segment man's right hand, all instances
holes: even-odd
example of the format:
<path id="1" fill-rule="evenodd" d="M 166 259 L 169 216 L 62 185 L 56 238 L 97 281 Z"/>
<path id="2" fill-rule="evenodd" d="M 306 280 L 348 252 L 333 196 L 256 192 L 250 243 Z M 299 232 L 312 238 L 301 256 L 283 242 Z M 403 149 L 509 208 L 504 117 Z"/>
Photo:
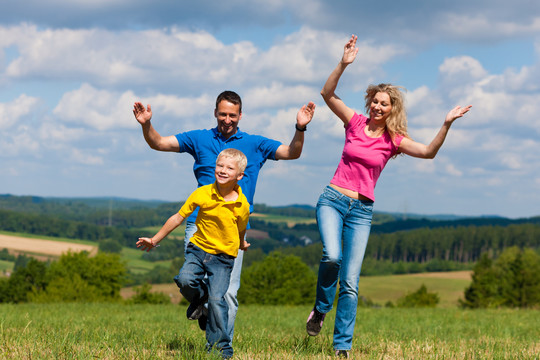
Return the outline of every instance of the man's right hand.
<path id="1" fill-rule="evenodd" d="M 150 104 L 149 103 L 146 109 L 145 109 L 144 105 L 140 102 L 135 102 L 134 106 L 133 113 L 138 122 L 142 125 L 144 125 L 150 121 L 152 117 L 152 112 Z"/>

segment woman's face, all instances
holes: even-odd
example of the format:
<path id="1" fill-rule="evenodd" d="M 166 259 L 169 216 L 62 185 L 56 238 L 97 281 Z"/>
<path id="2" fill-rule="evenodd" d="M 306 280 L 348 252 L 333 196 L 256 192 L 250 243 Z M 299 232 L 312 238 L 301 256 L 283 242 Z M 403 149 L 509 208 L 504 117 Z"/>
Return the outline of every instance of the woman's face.
<path id="1" fill-rule="evenodd" d="M 371 101 L 370 110 L 370 119 L 378 123 L 380 122 L 382 123 L 386 121 L 391 112 L 392 108 L 390 96 L 385 92 L 377 92 Z"/>

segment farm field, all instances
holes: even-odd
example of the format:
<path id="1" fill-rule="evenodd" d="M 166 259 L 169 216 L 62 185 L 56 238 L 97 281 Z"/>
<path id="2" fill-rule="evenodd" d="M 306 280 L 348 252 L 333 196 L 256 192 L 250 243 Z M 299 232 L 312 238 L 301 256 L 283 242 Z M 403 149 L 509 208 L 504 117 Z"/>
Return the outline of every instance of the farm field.
<path id="1" fill-rule="evenodd" d="M 86 251 L 93 254 L 97 252 L 97 245 L 84 244 L 79 242 L 61 241 L 57 239 L 53 240 L 19 235 L 8 235 L 5 233 L 0 233 L 0 249 L 6 248 L 11 252 L 58 257 L 63 253 L 70 251 L 75 252 Z"/>
<path id="2" fill-rule="evenodd" d="M 312 224 L 316 223 L 316 219 L 314 218 L 295 217 L 269 214 L 252 213 L 249 218 L 251 218 L 268 222 L 286 223 L 290 227 L 291 227 L 297 224 Z"/>
<path id="3" fill-rule="evenodd" d="M 388 301 L 394 302 L 407 293 L 416 291 L 423 283 L 430 292 L 435 292 L 440 296 L 440 301 L 437 307 L 449 308 L 458 306 L 458 299 L 463 298 L 463 294 L 466 287 L 470 285 L 471 281 L 471 271 L 458 271 L 456 272 L 447 272 L 427 273 L 381 276 L 361 276 L 359 284 L 359 293 L 365 297 L 370 299 L 377 304 L 383 305 Z"/>
<path id="4" fill-rule="evenodd" d="M 186 305 L 62 304 L 29 304 L 13 305 L 0 305 L 0 359 L 91 359 L 213 359 L 218 357 L 206 355 L 204 333 L 199 330 L 196 321 L 188 321 L 185 317 Z M 540 312 L 533 310 L 480 310 L 438 309 L 375 309 L 359 308 L 351 359 L 537 359 L 540 352 Z M 241 305 L 237 318 L 234 343 L 235 359 L 332 359 L 332 327 L 335 310 L 329 313 L 322 331 L 318 338 L 305 335 L 305 320 L 312 306 L 255 306 Z"/>

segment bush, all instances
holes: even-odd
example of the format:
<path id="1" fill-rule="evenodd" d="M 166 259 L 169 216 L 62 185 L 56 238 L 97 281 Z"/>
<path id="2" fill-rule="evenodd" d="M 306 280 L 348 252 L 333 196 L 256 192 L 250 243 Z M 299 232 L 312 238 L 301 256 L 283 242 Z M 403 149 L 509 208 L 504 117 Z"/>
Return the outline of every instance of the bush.
<path id="1" fill-rule="evenodd" d="M 129 304 L 170 304 L 170 298 L 162 292 L 151 292 L 151 285 L 148 283 L 136 288 L 135 289 L 136 294 L 126 301 Z"/>
<path id="2" fill-rule="evenodd" d="M 18 303 L 27 302 L 29 298 L 29 294 L 41 291 L 47 286 L 48 281 L 46 277 L 47 269 L 47 265 L 43 262 L 41 262 L 32 258 L 22 257 L 18 257 L 19 264 L 8 280 L 3 281 L 0 287 L 0 302 Z M 26 262 L 25 266 L 20 266 L 20 262 Z"/>
<path id="3" fill-rule="evenodd" d="M 493 308 L 498 307 L 531 308 L 540 306 L 540 256 L 533 249 L 520 249 L 516 247 L 512 247 L 505 250 L 496 261 L 492 261 L 485 253 L 475 267 L 471 285 L 465 290 L 464 297 L 460 302 L 462 307 L 471 308 Z"/>
<path id="4" fill-rule="evenodd" d="M 291 305 L 306 304 L 314 302 L 315 298 L 316 274 L 296 256 L 290 255 L 285 255 L 279 252 L 273 252 L 266 257 L 262 262 L 255 262 L 249 267 L 243 270 L 242 275 L 241 285 L 238 295 L 239 302 L 245 303 L 283 305 L 287 304 Z"/>
<path id="5" fill-rule="evenodd" d="M 122 246 L 118 241 L 111 239 L 104 239 L 106 240 L 101 240 L 99 243 L 99 251 L 101 252 L 116 253 L 120 253 L 122 250 Z"/>
<path id="6" fill-rule="evenodd" d="M 423 283 L 420 288 L 416 292 L 410 293 L 401 298 L 397 300 L 397 307 L 415 308 L 424 307 L 435 307 L 439 303 L 440 299 L 437 293 L 429 293 L 426 287 Z"/>
<path id="7" fill-rule="evenodd" d="M 62 255 L 58 261 L 52 262 L 48 267 L 46 263 L 30 259 L 26 266 L 17 268 L 7 282 L 1 282 L 0 287 L 3 293 L 0 297 L 0 302 L 12 302 L 16 303 L 29 301 L 40 302 L 72 302 L 79 301 L 86 302 L 120 300 L 120 290 L 124 283 L 126 271 L 125 265 L 120 261 L 119 256 L 115 254 L 99 253 L 94 257 L 90 257 L 87 252 L 69 253 Z"/>

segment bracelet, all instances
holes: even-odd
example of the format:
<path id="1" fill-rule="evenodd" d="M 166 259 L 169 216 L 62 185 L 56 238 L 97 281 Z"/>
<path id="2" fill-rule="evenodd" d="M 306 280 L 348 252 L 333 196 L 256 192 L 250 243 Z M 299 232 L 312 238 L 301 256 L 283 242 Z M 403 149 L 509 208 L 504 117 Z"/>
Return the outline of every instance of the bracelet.
<path id="1" fill-rule="evenodd" d="M 157 244 L 159 245 L 154 245 L 154 243 L 152 239 L 151 241 L 152 247 L 155 248 L 159 247 L 161 245 Z"/>
<path id="2" fill-rule="evenodd" d="M 306 125 L 302 128 L 299 127 L 298 123 L 296 123 L 295 126 L 296 130 L 300 131 L 301 132 L 305 132 L 307 129 L 307 125 Z"/>

